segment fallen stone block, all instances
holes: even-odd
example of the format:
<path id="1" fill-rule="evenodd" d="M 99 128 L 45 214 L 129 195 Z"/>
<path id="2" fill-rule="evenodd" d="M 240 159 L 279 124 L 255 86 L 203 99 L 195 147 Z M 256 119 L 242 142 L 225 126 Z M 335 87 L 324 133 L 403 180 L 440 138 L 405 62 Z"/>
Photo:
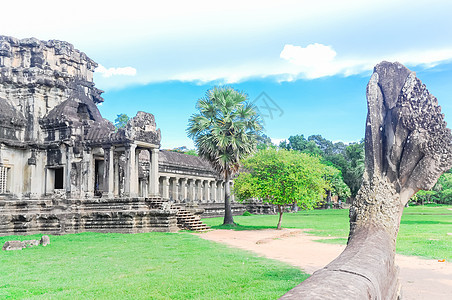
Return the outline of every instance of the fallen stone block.
<path id="1" fill-rule="evenodd" d="M 43 246 L 48 246 L 46 245 L 50 244 L 50 240 L 49 236 L 45 235 L 41 237 L 40 244 Z"/>
<path id="2" fill-rule="evenodd" d="M 39 240 L 26 240 L 22 242 L 26 248 L 29 248 L 34 246 L 38 246 L 40 242 Z"/>
<path id="3" fill-rule="evenodd" d="M 8 241 L 3 245 L 2 250 L 10 251 L 11 250 L 21 250 L 26 247 L 24 243 L 21 241 Z"/>

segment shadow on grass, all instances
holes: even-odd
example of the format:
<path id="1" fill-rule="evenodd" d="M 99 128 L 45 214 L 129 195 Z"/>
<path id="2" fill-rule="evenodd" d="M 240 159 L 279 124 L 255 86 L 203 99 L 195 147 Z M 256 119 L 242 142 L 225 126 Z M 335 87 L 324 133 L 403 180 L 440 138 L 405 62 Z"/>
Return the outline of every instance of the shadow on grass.
<path id="1" fill-rule="evenodd" d="M 420 224 L 418 225 L 426 224 L 424 225 L 430 224 L 434 225 L 435 224 L 443 224 L 447 225 L 452 224 L 451 222 L 443 221 L 433 221 L 425 220 L 427 221 L 413 220 L 414 221 L 408 220 L 403 220 L 402 219 L 401 224 L 413 224 L 415 225 Z"/>
<path id="2" fill-rule="evenodd" d="M 211 229 L 223 229 L 240 231 L 247 230 L 257 230 L 272 229 L 276 229 L 276 226 L 261 226 L 245 225 L 241 225 L 237 223 L 234 225 L 219 225 L 211 226 Z"/>

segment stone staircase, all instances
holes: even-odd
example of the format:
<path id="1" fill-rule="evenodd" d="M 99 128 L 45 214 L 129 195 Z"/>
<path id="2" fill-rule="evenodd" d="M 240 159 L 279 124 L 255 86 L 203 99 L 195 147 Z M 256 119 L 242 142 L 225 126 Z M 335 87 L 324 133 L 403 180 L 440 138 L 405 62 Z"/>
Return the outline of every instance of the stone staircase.
<path id="1" fill-rule="evenodd" d="M 204 232 L 210 229 L 210 227 L 202 222 L 200 216 L 194 214 L 188 210 L 184 209 L 183 205 L 179 204 L 171 204 L 166 200 L 164 200 L 159 197 L 153 198 L 147 198 L 146 202 L 150 208 L 161 208 L 167 205 L 172 209 L 176 209 L 177 211 L 176 218 L 177 216 L 177 224 L 178 228 L 185 230 L 189 230 L 199 232 Z"/>
<path id="2" fill-rule="evenodd" d="M 202 222 L 199 215 L 195 215 L 189 211 L 184 209 L 179 209 L 176 215 L 177 219 L 177 223 L 179 228 L 198 232 L 204 232 L 210 229 L 210 227 Z"/>

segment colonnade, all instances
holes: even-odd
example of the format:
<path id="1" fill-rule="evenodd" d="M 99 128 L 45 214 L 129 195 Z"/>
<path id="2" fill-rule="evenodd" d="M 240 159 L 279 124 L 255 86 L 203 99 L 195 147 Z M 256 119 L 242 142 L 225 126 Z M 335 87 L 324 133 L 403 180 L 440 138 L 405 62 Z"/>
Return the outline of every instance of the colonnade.
<path id="1" fill-rule="evenodd" d="M 209 203 L 224 202 L 224 182 L 211 178 L 203 178 L 189 177 L 173 174 L 168 174 L 166 175 L 161 175 L 159 179 L 160 190 L 160 194 L 163 199 L 178 202 L 188 202 Z"/>
<path id="2" fill-rule="evenodd" d="M 109 198 L 120 197 L 158 196 L 158 158 L 159 148 L 143 147 L 143 145 L 129 144 L 129 145 L 118 147 L 111 145 L 106 145 L 102 147 L 104 152 L 103 195 Z M 139 155 L 141 151 L 149 151 L 150 157 L 150 169 L 146 181 L 146 185 L 140 185 L 139 174 Z M 119 159 L 123 153 L 126 160 L 124 174 L 120 174 Z"/>

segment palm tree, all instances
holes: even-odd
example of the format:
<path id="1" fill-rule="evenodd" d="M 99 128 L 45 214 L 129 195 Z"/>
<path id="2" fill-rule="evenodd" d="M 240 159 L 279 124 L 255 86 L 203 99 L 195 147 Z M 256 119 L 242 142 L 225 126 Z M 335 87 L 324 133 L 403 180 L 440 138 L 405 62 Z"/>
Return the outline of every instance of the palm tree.
<path id="1" fill-rule="evenodd" d="M 199 156 L 209 161 L 215 170 L 223 177 L 225 184 L 225 207 L 224 224 L 234 225 L 231 208 L 230 199 L 230 182 L 232 177 L 239 169 L 240 160 L 251 153 L 255 151 L 258 137 L 262 128 L 260 119 L 253 104 L 247 101 L 247 95 L 234 89 L 229 87 L 223 88 L 216 87 L 207 91 L 205 97 L 198 100 L 196 107 L 199 112 L 191 116 L 187 130 L 188 136 L 193 139 L 198 151 Z"/>

